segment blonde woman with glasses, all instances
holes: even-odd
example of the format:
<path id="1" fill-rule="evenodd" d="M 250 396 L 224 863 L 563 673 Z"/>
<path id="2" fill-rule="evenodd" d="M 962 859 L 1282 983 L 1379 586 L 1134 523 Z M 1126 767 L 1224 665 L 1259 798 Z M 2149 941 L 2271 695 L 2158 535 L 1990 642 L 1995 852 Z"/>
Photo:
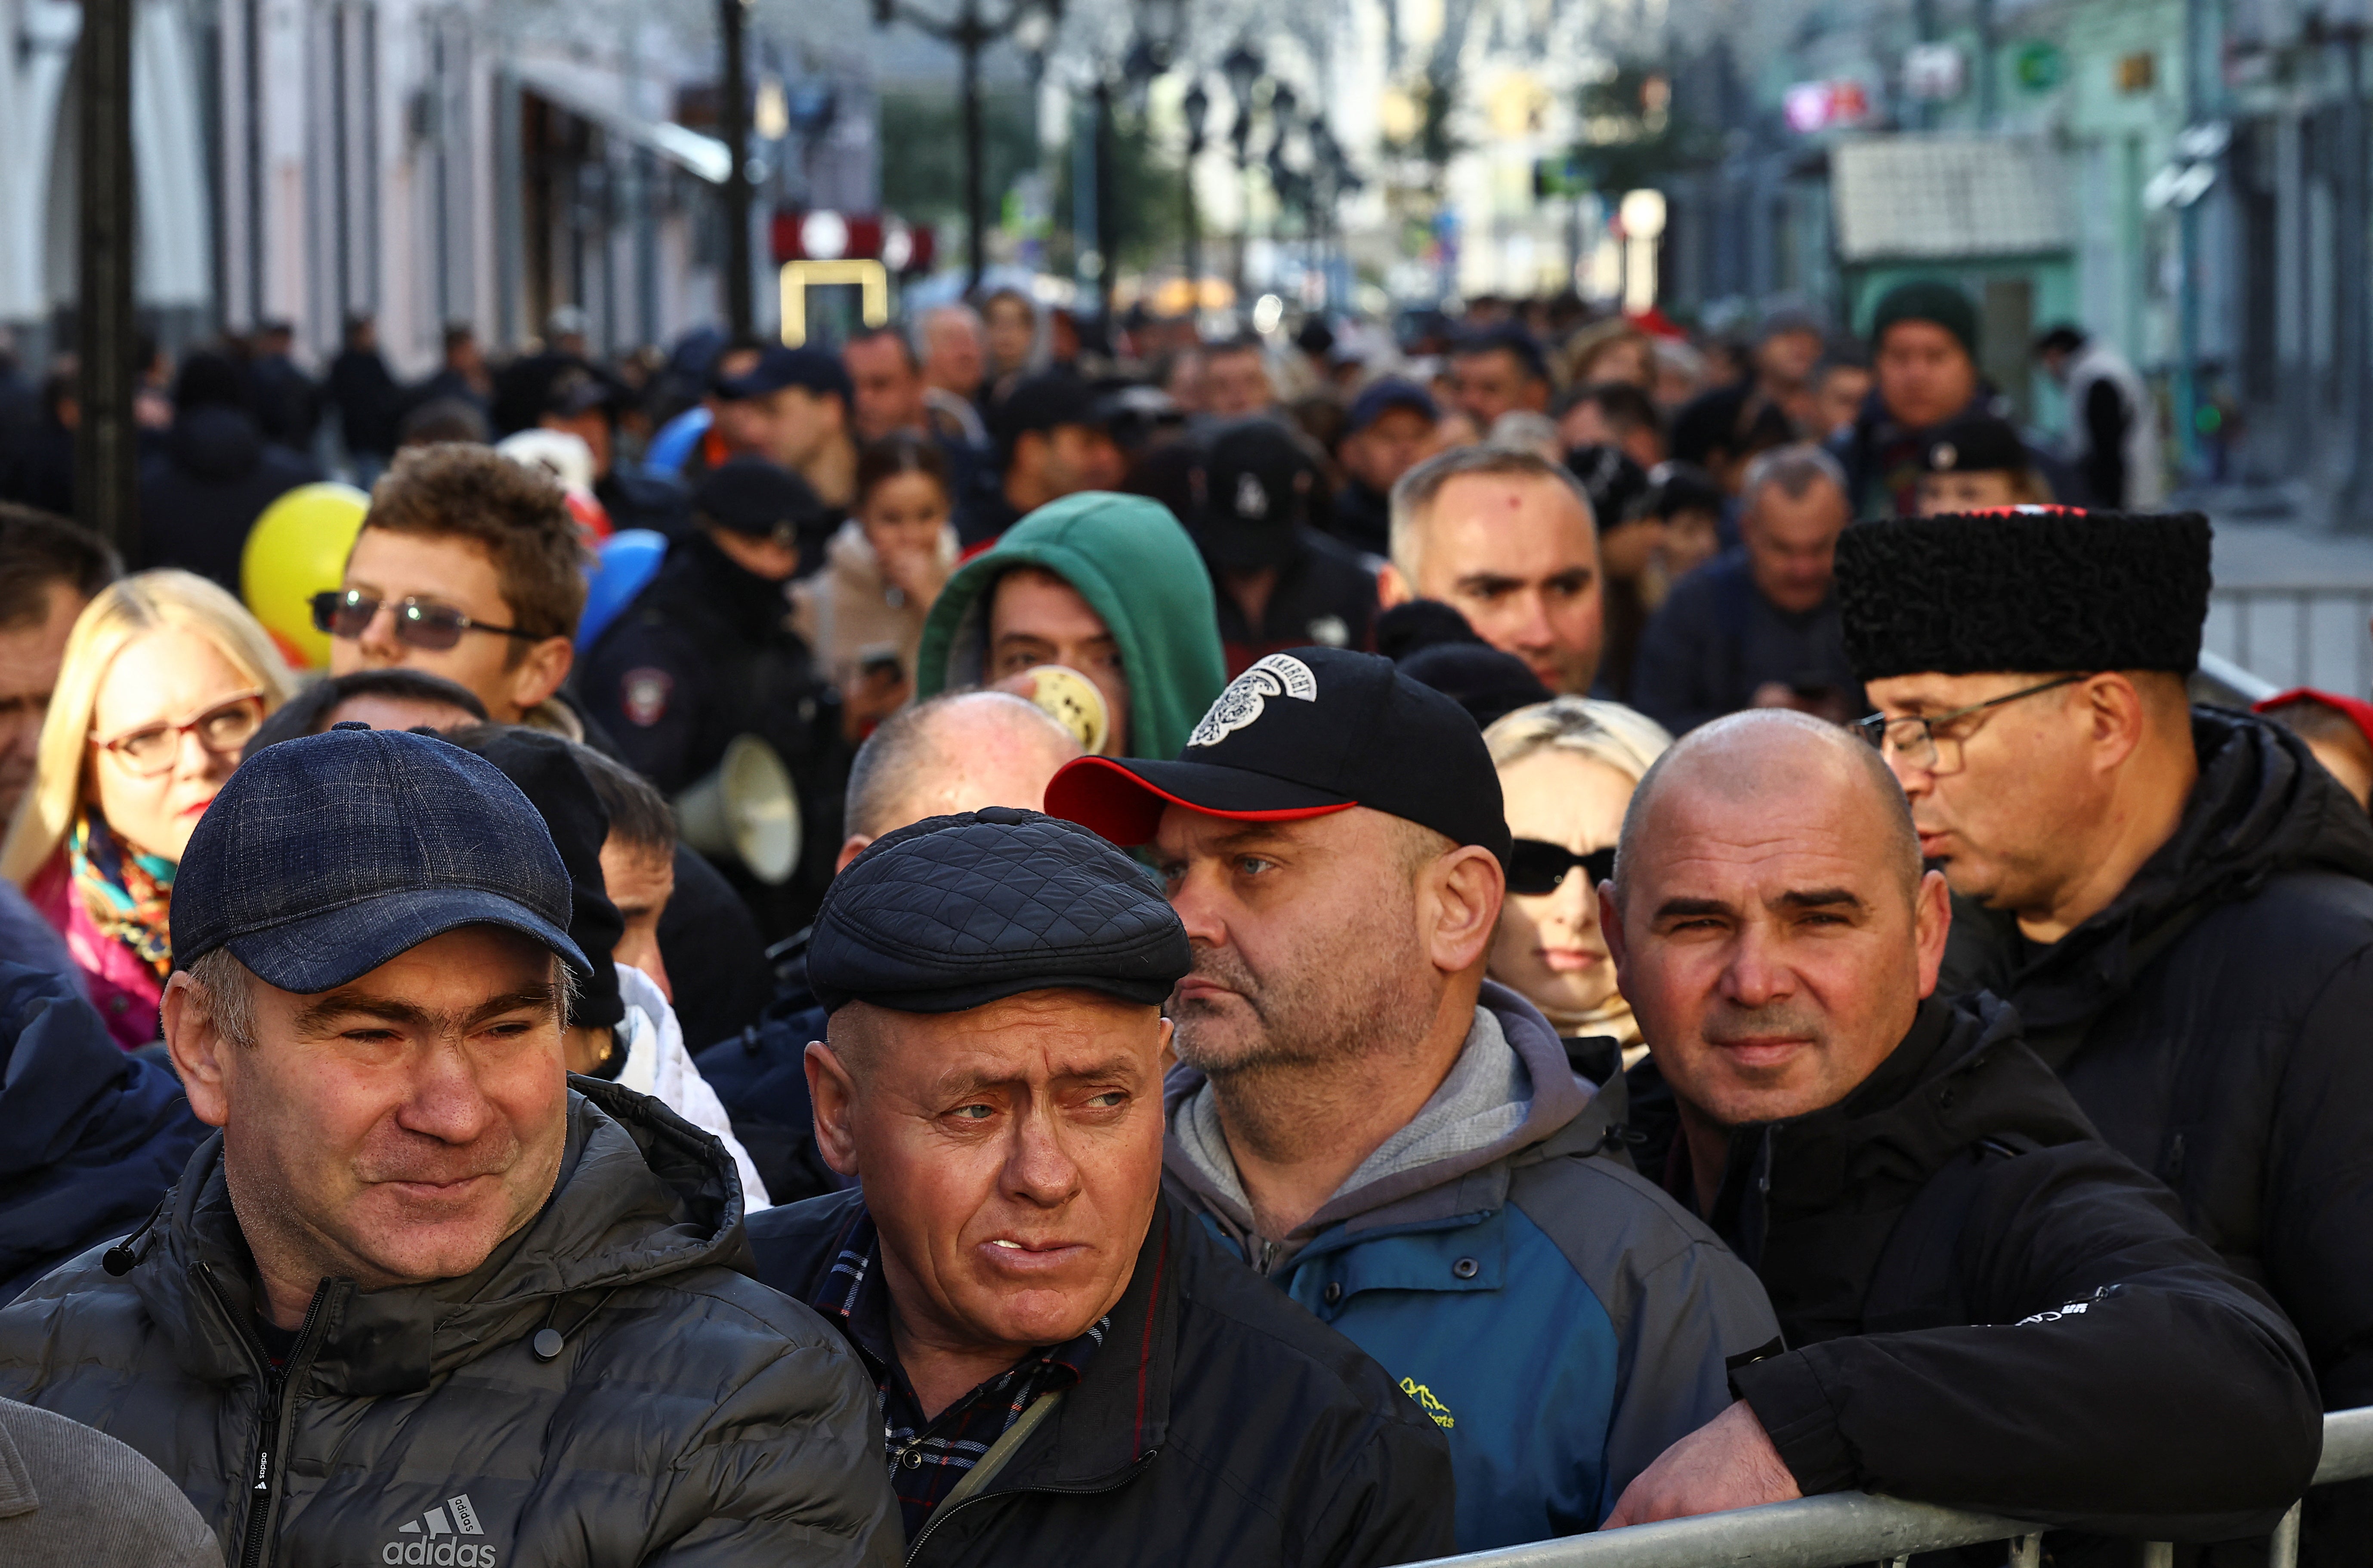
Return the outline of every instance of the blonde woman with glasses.
<path id="1" fill-rule="evenodd" d="M 1644 1053 L 1638 1026 L 1619 991 L 1598 918 L 1596 886 L 1610 875 L 1623 815 L 1641 777 L 1672 742 L 1661 726 L 1629 708 L 1607 701 L 1564 696 L 1509 713 L 1485 730 L 1485 740 L 1500 776 L 1513 843 L 1505 905 L 1489 959 L 1488 975 L 1526 998 L 1566 1036 L 1610 1036 L 1619 1041 L 1626 1068 Z"/>
<path id="2" fill-rule="evenodd" d="M 225 590 L 188 572 L 158 569 L 120 580 L 94 598 L 74 625 L 41 735 L 34 781 L 0 846 L 0 873 L 17 883 L 64 937 L 113 1037 L 128 1050 L 157 1038 L 158 998 L 171 969 L 169 910 L 174 871 L 199 818 L 237 765 L 241 746 L 292 691 L 288 673 L 263 627 Z"/>

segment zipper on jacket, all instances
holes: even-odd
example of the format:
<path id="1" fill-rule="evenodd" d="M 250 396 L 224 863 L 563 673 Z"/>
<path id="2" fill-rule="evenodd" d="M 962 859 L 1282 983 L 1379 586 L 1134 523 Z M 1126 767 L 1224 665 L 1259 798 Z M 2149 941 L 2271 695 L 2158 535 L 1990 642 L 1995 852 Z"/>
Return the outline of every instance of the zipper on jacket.
<path id="1" fill-rule="evenodd" d="M 945 1518 L 984 1501 L 1037 1493 L 1052 1495 L 1092 1495 L 1113 1490 L 1134 1477 L 1159 1456 L 1159 1447 L 1143 1452 L 1125 1471 L 1099 1484 L 1085 1486 L 1043 1486 L 1018 1488 L 1004 1492 L 986 1491 L 963 1500 L 953 1507 L 933 1512 L 907 1549 L 904 1562 L 912 1568 L 925 1544 Z"/>
<path id="2" fill-rule="evenodd" d="M 298 1373 L 310 1358 L 315 1329 L 333 1281 L 324 1279 L 317 1287 L 300 1325 L 286 1371 L 275 1370 L 257 1336 L 228 1306 L 213 1282 L 211 1265 L 202 1267 L 210 1294 L 249 1352 L 259 1372 L 263 1394 L 259 1429 L 246 1483 L 248 1500 L 238 1568 L 265 1568 L 271 1558 L 269 1528 L 276 1495 L 275 1469 L 284 1457 L 280 1439 L 290 1413 L 286 1407 Z"/>

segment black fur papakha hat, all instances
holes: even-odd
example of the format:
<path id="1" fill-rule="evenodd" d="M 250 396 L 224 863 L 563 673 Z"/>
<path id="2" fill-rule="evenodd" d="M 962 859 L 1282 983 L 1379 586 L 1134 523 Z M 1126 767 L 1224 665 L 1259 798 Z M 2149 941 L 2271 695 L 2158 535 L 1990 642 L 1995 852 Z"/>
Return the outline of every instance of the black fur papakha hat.
<path id="1" fill-rule="evenodd" d="M 2158 672 L 2190 674 L 2197 666 L 2211 584 L 2209 522 L 2199 514 L 2141 514 L 2031 506 L 1984 513 L 1869 522 L 1847 529 L 1837 544 L 1835 572 L 1847 652 L 1857 678 L 1864 682 L 1911 673 Z"/>

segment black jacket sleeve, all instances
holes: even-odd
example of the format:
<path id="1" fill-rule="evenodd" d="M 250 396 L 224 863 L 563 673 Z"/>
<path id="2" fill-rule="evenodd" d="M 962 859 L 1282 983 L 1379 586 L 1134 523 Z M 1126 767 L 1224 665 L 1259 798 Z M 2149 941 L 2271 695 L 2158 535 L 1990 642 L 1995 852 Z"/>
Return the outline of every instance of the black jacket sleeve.
<path id="1" fill-rule="evenodd" d="M 1829 1340 L 1739 1369 L 1734 1379 L 1806 1493 L 1859 1488 L 2100 1533 L 2163 1539 L 2227 1539 L 2268 1529 L 2308 1484 L 2320 1452 L 2320 1418 L 2303 1346 L 2280 1310 L 2181 1228 L 2157 1182 L 2101 1145 L 2077 1142 L 2002 1159 L 1987 1172 L 1955 1246 L 1955 1269 L 1970 1324 Z"/>
<path id="2" fill-rule="evenodd" d="M 1737 706 L 1718 689 L 1716 669 L 1725 662 L 1736 629 L 1719 626 L 1713 598 L 1701 570 L 1677 583 L 1663 605 L 1649 619 L 1642 636 L 1633 673 L 1631 703 L 1677 736 L 1731 711 Z"/>

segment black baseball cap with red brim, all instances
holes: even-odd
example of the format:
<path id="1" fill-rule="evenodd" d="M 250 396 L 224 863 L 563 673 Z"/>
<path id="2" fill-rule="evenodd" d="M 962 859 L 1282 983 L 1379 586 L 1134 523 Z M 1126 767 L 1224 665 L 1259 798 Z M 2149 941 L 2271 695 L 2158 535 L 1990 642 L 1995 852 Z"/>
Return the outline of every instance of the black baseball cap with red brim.
<path id="1" fill-rule="evenodd" d="M 1389 660 L 1339 649 L 1311 646 L 1268 655 L 1234 679 L 1207 711 L 1176 760 L 1081 757 L 1057 773 L 1046 793 L 1046 812 L 1086 825 L 1116 844 L 1133 847 L 1151 840 L 1164 811 L 1173 805 L 1246 823 L 1292 821 L 1363 806 L 1432 828 L 1457 844 L 1487 848 L 1505 864 L 1512 845 L 1498 777 L 1475 720 L 1455 701 L 1399 673 Z"/>

